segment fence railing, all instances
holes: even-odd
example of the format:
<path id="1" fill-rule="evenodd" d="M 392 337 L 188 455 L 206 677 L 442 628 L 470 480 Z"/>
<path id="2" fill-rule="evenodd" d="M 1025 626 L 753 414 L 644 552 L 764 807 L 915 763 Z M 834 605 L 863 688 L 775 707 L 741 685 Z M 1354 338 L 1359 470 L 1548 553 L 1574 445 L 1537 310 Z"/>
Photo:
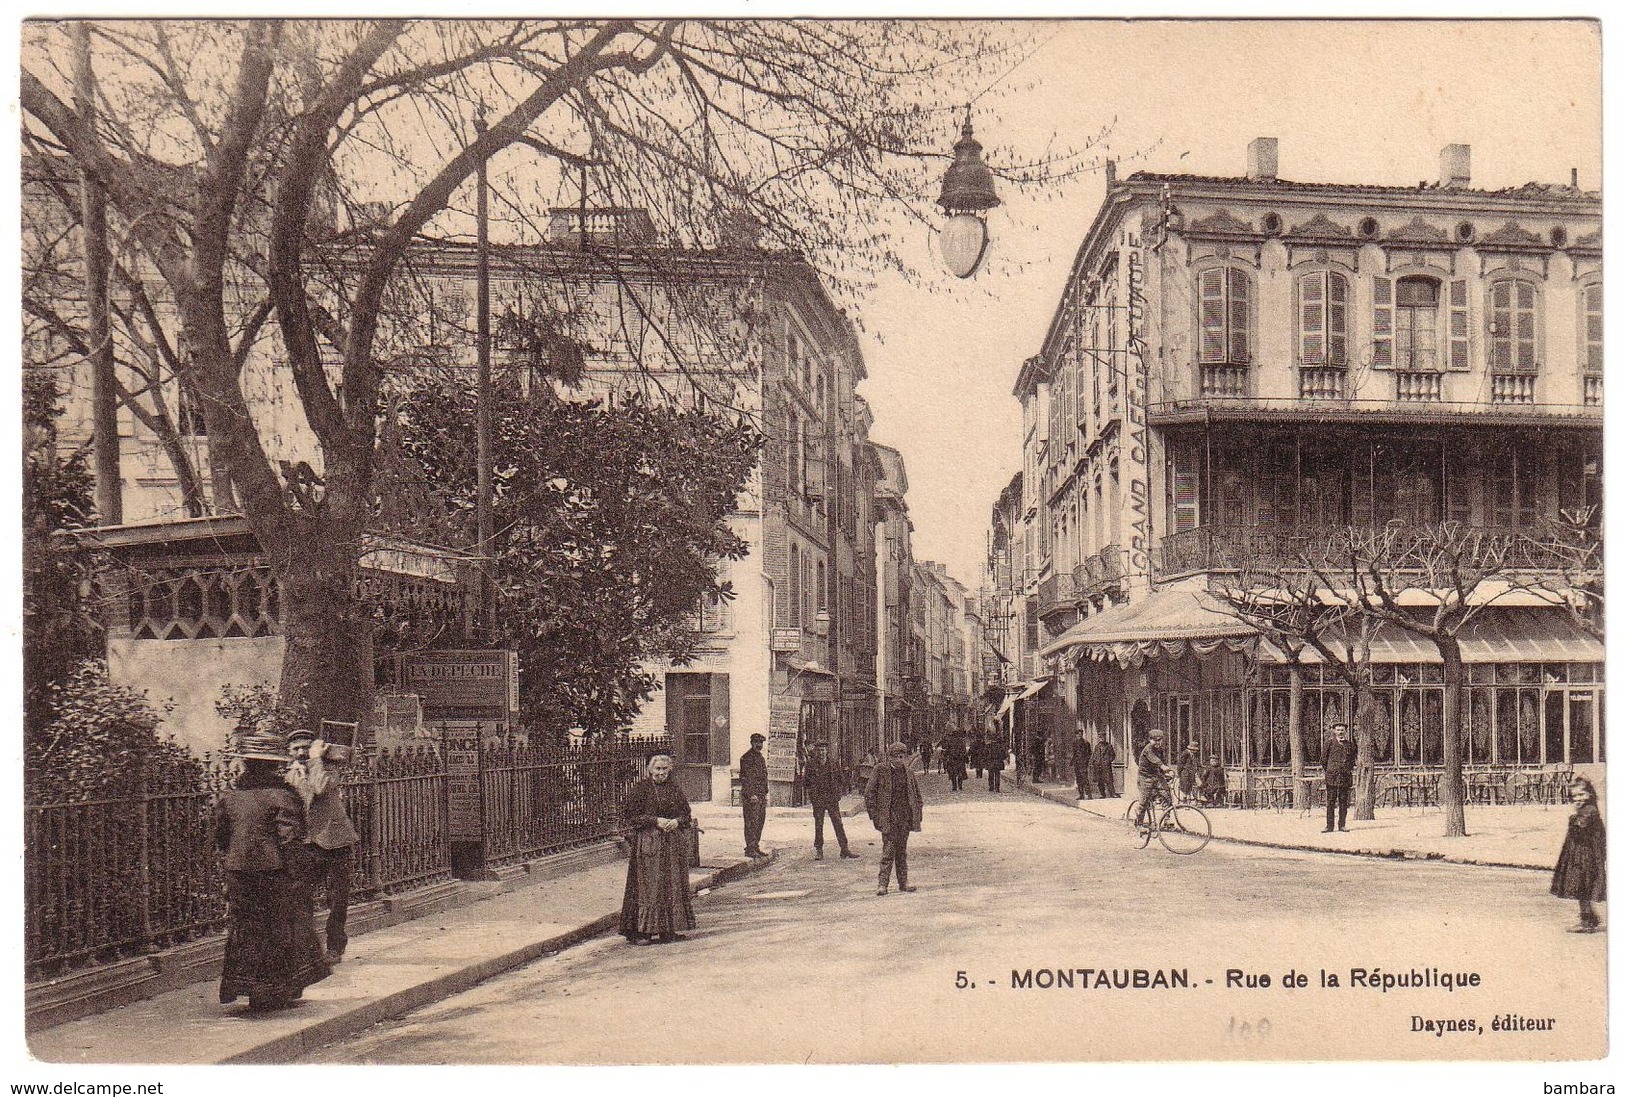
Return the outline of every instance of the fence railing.
<path id="1" fill-rule="evenodd" d="M 56 976 L 74 968 L 154 952 L 222 929 L 226 915 L 223 876 L 213 837 L 214 804 L 229 778 L 223 765 L 208 764 L 200 777 L 156 785 L 138 777 L 115 793 L 91 800 L 25 803 L 25 965 L 29 980 Z M 621 805 L 645 753 L 664 741 L 616 741 L 555 748 L 490 746 L 481 753 L 480 785 L 487 864 L 510 863 L 619 833 Z M 356 853 L 351 896 L 362 901 L 452 879 L 448 771 L 437 743 L 359 755 L 341 777 L 345 805 L 361 837 Z"/>

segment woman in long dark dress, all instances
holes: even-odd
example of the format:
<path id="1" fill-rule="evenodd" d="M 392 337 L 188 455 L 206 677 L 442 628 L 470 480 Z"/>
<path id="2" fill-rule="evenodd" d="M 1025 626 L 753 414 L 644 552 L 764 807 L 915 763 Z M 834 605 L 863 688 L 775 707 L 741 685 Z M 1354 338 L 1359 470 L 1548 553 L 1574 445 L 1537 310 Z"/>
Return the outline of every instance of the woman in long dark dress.
<path id="1" fill-rule="evenodd" d="M 1580 921 L 1572 932 L 1593 933 L 1600 929 L 1600 920 L 1591 904 L 1606 900 L 1606 845 L 1604 825 L 1597 806 L 1594 786 L 1586 778 L 1576 778 L 1570 789 L 1576 807 L 1569 820 L 1567 833 L 1554 873 L 1550 892 L 1558 897 L 1575 899 L 1579 901 Z"/>
<path id="2" fill-rule="evenodd" d="M 301 995 L 304 988 L 330 975 L 314 925 L 312 900 L 302 860 L 306 824 L 301 799 L 282 779 L 290 757 L 279 735 L 255 734 L 242 737 L 234 754 L 244 766 L 233 788 L 223 794 L 216 810 L 215 839 L 223 854 L 228 906 L 228 933 L 218 1000 L 224 1004 L 246 995 L 253 1010 L 285 1008 Z"/>
<path id="3" fill-rule="evenodd" d="M 628 872 L 619 930 L 631 943 L 639 945 L 682 939 L 681 931 L 695 926 L 688 876 L 688 851 L 693 813 L 680 787 L 671 780 L 673 765 L 671 756 L 662 754 L 651 757 L 646 776 L 635 782 L 624 804 L 624 820 L 632 832 Z"/>

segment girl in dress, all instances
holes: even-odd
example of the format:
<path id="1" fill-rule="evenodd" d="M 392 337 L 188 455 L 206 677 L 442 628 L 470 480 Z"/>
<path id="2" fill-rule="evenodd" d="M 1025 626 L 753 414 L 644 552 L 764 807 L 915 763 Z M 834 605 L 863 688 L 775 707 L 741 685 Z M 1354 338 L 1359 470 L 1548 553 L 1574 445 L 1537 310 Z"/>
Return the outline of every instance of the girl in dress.
<path id="1" fill-rule="evenodd" d="M 1554 873 L 1551 890 L 1555 896 L 1579 900 L 1580 922 L 1571 932 L 1592 933 L 1600 929 L 1600 920 L 1592 904 L 1604 901 L 1606 885 L 1606 846 L 1604 825 L 1597 806 L 1595 788 L 1587 778 L 1575 778 L 1570 790 L 1576 808 L 1569 820 L 1567 834 Z"/>

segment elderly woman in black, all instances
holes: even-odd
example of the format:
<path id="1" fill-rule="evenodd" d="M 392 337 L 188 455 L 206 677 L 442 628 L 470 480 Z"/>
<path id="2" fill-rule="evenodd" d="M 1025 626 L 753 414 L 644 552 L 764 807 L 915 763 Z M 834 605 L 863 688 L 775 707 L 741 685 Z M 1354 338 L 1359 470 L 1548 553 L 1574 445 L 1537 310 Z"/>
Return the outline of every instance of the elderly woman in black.
<path id="1" fill-rule="evenodd" d="M 631 831 L 629 865 L 619 930 L 632 944 L 639 945 L 683 939 L 681 931 L 695 926 L 688 876 L 688 857 L 692 811 L 681 789 L 671 779 L 673 760 L 668 754 L 652 755 L 646 775 L 634 784 L 624 804 L 623 819 Z"/>
<path id="2" fill-rule="evenodd" d="M 218 1000 L 225 1005 L 247 995 L 251 1010 L 269 1010 L 290 1006 L 306 987 L 332 974 L 313 924 L 312 900 L 302 861 L 306 828 L 303 803 L 282 777 L 290 759 L 286 745 L 279 735 L 257 733 L 240 736 L 231 755 L 242 767 L 233 787 L 223 794 L 216 808 L 215 835 L 217 848 L 223 852 L 228 908 L 228 933 Z"/>

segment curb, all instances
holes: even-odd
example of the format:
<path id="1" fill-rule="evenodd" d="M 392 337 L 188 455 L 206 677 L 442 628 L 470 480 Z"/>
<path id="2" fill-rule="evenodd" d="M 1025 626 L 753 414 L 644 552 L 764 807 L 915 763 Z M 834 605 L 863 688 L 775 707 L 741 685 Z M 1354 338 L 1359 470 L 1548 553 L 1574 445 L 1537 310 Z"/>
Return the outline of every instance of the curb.
<path id="1" fill-rule="evenodd" d="M 325 1046 L 354 1035 L 374 1025 L 470 989 L 488 979 L 545 956 L 553 954 L 613 930 L 618 923 L 619 912 L 604 915 L 574 929 L 453 971 L 380 999 L 365 1003 L 298 1031 L 263 1042 L 220 1061 L 231 1064 L 276 1064 L 290 1062 Z M 715 888 L 765 869 L 776 861 L 776 850 L 760 860 L 735 862 L 691 881 L 691 890 L 696 893 Z"/>
<path id="2" fill-rule="evenodd" d="M 1441 853 L 1398 848 L 1380 849 L 1342 849 L 1315 845 L 1229 836 L 1215 833 L 1211 840 L 1247 846 L 1380 859 L 1424 861 L 1551 873 L 1551 866 L 1486 860 L 1466 857 L 1454 857 Z M 1021 790 L 1045 800 L 1082 811 L 1101 819 L 1111 821 L 1116 817 L 1085 807 L 1080 807 L 1075 799 L 1069 799 L 1060 794 L 1023 784 Z"/>

